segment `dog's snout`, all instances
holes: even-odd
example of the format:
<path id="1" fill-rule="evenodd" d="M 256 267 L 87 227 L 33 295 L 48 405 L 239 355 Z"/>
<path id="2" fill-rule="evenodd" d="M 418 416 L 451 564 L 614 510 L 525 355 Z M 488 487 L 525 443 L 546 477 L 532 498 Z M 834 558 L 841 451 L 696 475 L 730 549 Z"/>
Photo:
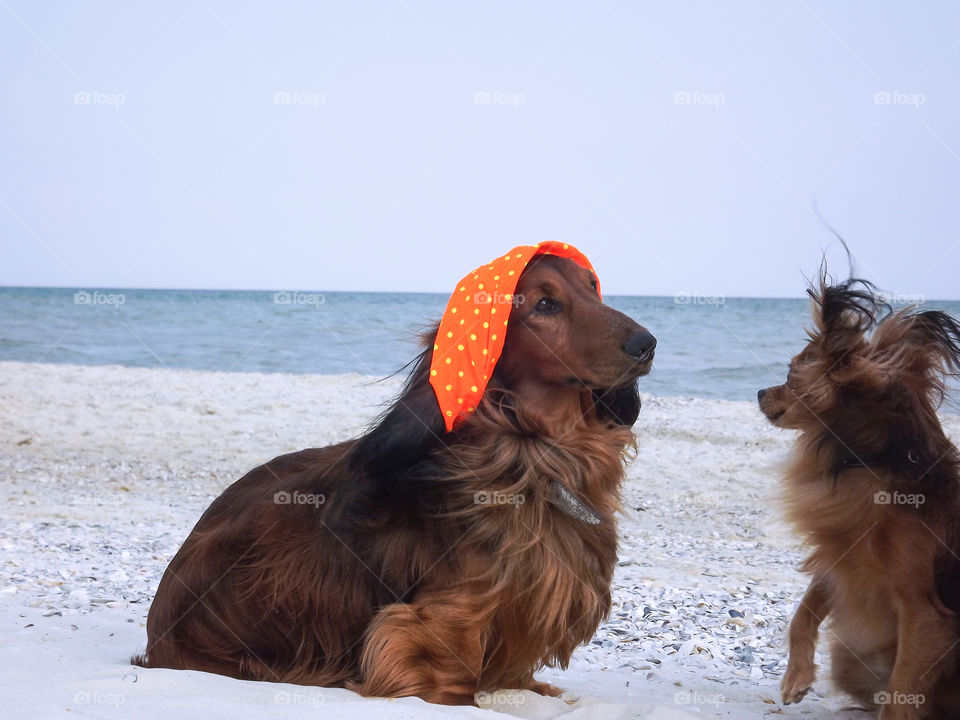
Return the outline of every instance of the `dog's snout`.
<path id="1" fill-rule="evenodd" d="M 652 334 L 645 330 L 640 330 L 629 337 L 624 344 L 622 349 L 626 354 L 638 359 L 645 358 L 652 355 L 657 344 L 657 340 Z"/>
<path id="2" fill-rule="evenodd" d="M 762 389 L 758 390 L 757 395 L 758 401 L 761 401 L 767 392 L 767 389 Z"/>

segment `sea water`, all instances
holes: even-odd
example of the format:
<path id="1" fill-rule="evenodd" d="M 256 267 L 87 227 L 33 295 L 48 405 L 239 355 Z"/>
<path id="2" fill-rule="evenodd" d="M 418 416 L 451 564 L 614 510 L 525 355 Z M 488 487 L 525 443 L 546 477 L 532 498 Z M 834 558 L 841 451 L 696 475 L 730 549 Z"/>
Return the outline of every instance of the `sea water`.
<path id="1" fill-rule="evenodd" d="M 336 292 L 289 292 L 126 289 L 0 288 L 0 360 L 254 372 L 386 375 L 399 371 L 422 349 L 419 336 L 440 318 L 448 298 L 440 294 Z M 604 301 L 649 329 L 659 339 L 652 373 L 641 380 L 641 390 L 655 395 L 754 400 L 758 389 L 784 382 L 788 360 L 803 346 L 810 323 L 809 302 L 804 298 L 787 299 L 607 296 Z M 960 318 L 960 302 L 926 302 L 922 309 L 943 309 Z"/>

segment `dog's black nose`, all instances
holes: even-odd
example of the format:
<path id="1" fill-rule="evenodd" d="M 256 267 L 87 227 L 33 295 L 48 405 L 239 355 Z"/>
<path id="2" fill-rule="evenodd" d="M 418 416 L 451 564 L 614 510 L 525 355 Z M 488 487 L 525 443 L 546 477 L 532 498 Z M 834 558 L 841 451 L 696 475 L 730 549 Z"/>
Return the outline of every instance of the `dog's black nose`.
<path id="1" fill-rule="evenodd" d="M 632 335 L 625 343 L 622 348 L 624 352 L 632 357 L 639 359 L 643 359 L 652 354 L 657 344 L 657 340 L 652 334 L 645 330 L 640 330 Z"/>
<path id="2" fill-rule="evenodd" d="M 767 391 L 766 389 L 760 389 L 757 393 L 757 395 L 758 401 L 762 400 Z"/>

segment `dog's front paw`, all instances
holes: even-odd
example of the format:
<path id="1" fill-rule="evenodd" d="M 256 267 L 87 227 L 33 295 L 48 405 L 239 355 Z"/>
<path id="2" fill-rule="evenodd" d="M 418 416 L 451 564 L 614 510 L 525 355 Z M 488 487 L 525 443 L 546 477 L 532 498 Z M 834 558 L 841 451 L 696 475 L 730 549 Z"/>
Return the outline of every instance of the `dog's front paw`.
<path id="1" fill-rule="evenodd" d="M 528 685 L 525 688 L 538 694 L 553 697 L 559 697 L 563 694 L 564 690 L 548 683 L 534 680 Z"/>
<path id="2" fill-rule="evenodd" d="M 816 678 L 816 673 L 814 664 L 789 664 L 781 685 L 783 703 L 786 705 L 799 702 L 811 688 Z"/>

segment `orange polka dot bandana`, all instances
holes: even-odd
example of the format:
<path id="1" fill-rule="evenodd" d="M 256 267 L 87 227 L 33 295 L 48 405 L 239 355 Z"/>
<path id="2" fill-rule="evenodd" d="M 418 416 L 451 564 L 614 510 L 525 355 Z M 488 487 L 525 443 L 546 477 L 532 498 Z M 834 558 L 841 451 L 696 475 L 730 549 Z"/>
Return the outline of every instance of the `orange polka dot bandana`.
<path id="1" fill-rule="evenodd" d="M 532 246 L 519 246 L 470 273 L 459 282 L 448 303 L 435 340 L 430 373 L 430 382 L 436 395 L 448 432 L 457 428 L 477 408 L 503 348 L 510 312 L 513 306 L 515 290 L 522 272 L 533 257 L 543 254 L 550 254 L 570 259 L 593 272 L 592 266 L 586 256 L 569 244 L 551 241 Z"/>

